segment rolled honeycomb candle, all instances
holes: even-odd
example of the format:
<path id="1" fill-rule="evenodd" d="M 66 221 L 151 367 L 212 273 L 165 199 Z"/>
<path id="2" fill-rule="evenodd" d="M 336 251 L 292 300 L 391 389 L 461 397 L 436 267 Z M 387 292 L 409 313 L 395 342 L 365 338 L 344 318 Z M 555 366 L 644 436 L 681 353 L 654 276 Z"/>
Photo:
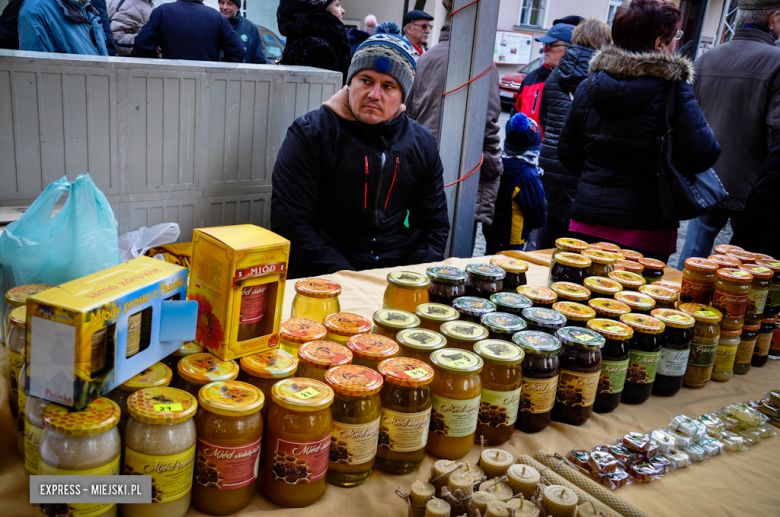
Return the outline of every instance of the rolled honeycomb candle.
<path id="1" fill-rule="evenodd" d="M 484 515 L 488 504 L 493 501 L 495 501 L 495 496 L 487 492 L 477 491 L 473 495 L 470 501 L 470 505 L 472 510 L 478 510 L 480 513 L 480 515 Z"/>
<path id="2" fill-rule="evenodd" d="M 535 494 L 537 485 L 541 477 L 539 471 L 530 466 L 518 464 L 514 464 L 508 469 L 507 473 L 509 485 L 515 493 L 520 493 L 526 498 L 530 498 Z"/>
<path id="3" fill-rule="evenodd" d="M 540 517 L 540 510 L 533 502 L 521 496 L 518 498 L 513 498 L 506 502 L 507 506 L 511 509 L 515 509 L 515 517 Z"/>
<path id="4" fill-rule="evenodd" d="M 502 482 L 498 482 L 494 479 L 483 482 L 479 487 L 480 491 L 484 491 L 493 494 L 497 501 L 505 502 L 512 498 L 514 494 L 513 489 L 507 484 Z"/>
<path id="5" fill-rule="evenodd" d="M 451 508 L 449 503 L 440 499 L 434 498 L 427 502 L 426 506 L 425 517 L 450 517 Z"/>
<path id="6" fill-rule="evenodd" d="M 494 501 L 489 503 L 486 510 L 485 517 L 511 517 L 511 511 L 507 505 L 503 502 L 498 501 Z"/>
<path id="7" fill-rule="evenodd" d="M 424 505 L 435 496 L 435 488 L 432 484 L 417 480 L 411 487 L 411 499 L 413 504 L 420 505 Z"/>
<path id="8" fill-rule="evenodd" d="M 514 459 L 509 452 L 498 449 L 485 449 L 481 454 L 479 466 L 480 465 L 489 479 L 505 475 L 510 466 L 514 463 Z"/>
<path id="9" fill-rule="evenodd" d="M 433 482 L 434 486 L 441 487 L 447 484 L 449 477 L 449 475 L 442 477 L 440 477 L 456 468 L 457 464 L 453 461 L 444 459 L 434 462 L 433 468 L 434 478 L 439 478 L 441 478 Z"/>
<path id="10" fill-rule="evenodd" d="M 449 476 L 448 486 L 453 493 L 456 490 L 460 489 L 462 493 L 462 497 L 467 497 L 473 494 L 473 488 L 474 482 L 471 475 L 467 471 L 459 470 Z"/>
<path id="11" fill-rule="evenodd" d="M 483 480 L 485 476 L 485 472 L 480 466 L 467 462 L 465 466 L 465 470 L 472 478 L 474 483 L 479 482 Z"/>
<path id="12" fill-rule="evenodd" d="M 587 502 L 577 507 L 577 517 L 614 517 L 612 512 L 607 513 L 607 510 L 603 508 L 599 509 L 591 502 Z"/>
<path id="13" fill-rule="evenodd" d="M 574 491 L 561 485 L 551 485 L 544 488 L 543 494 L 544 498 L 544 504 L 545 510 L 549 513 L 551 517 L 573 517 L 577 506 L 578 498 Z"/>

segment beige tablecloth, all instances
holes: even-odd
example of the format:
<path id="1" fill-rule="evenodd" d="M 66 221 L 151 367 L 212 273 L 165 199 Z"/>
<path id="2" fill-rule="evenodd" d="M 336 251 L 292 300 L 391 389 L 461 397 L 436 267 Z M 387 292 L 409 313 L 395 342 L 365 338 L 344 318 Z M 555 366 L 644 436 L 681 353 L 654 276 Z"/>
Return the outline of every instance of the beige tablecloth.
<path id="1" fill-rule="evenodd" d="M 652 516 L 664 517 L 670 515 L 763 517 L 780 516 L 780 490 L 776 487 L 780 476 L 780 437 L 768 439 L 744 452 L 728 453 L 671 473 L 648 485 L 629 485 L 614 493 Z M 666 426 L 671 417 L 682 413 L 693 417 L 731 403 L 760 398 L 765 391 L 780 387 L 780 364 L 771 360 L 765 367 L 752 369 L 747 376 L 736 376 L 728 383 L 709 382 L 702 390 L 684 389 L 673 398 L 653 397 L 641 406 L 622 405 L 612 413 L 605 415 L 595 414 L 584 426 L 576 427 L 555 423 L 540 433 L 529 435 L 516 431 L 512 439 L 502 447 L 514 455 L 525 454 L 532 455 L 539 449 L 564 453 L 575 447 L 590 447 L 615 440 L 629 431 L 647 431 Z M 393 493 L 399 485 L 406 489 L 418 478 L 427 480 L 434 458 L 428 456 L 419 471 L 403 476 L 389 475 L 377 470 L 367 482 L 360 486 L 348 489 L 329 486 L 321 500 L 306 509 L 282 509 L 270 503 L 261 494 L 239 515 L 256 515 L 270 510 L 280 517 L 303 517 L 345 515 L 385 515 L 401 517 L 406 515 L 406 504 Z M 0 517 L 35 516 L 34 508 L 28 504 L 28 487 L 22 462 L 16 449 L 16 435 L 8 404 L 8 383 L 4 379 L 0 383 L 0 472 Z M 381 306 L 388 269 L 359 272 L 345 272 L 326 276 L 342 285 L 341 305 L 343 310 L 369 317 Z M 546 285 L 547 267 L 532 264 L 528 273 L 529 284 Z M 289 315 L 294 290 L 290 281 L 285 294 L 285 316 Z M 487 259 L 450 259 L 445 262 L 459 267 Z M 475 446 L 465 460 L 476 462 L 481 448 Z M 5 369 L 6 356 L 4 347 L 0 347 L 0 368 Z M 422 274 L 428 265 L 418 265 L 405 268 Z M 191 509 L 186 517 L 201 516 L 201 512 Z M 545 256 L 535 255 L 534 261 L 545 263 Z"/>

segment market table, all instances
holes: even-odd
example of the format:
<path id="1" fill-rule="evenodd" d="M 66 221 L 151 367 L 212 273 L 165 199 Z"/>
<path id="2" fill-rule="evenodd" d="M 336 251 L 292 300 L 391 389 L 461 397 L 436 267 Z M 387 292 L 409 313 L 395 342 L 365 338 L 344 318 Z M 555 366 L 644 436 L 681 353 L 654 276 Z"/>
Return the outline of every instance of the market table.
<path id="1" fill-rule="evenodd" d="M 630 485 L 615 491 L 617 495 L 651 516 L 684 515 L 729 516 L 780 516 L 780 491 L 776 488 L 780 474 L 780 437 L 768 439 L 744 452 L 727 452 L 682 470 L 674 471 L 648 485 Z M 780 387 L 780 363 L 771 360 L 764 368 L 752 368 L 747 376 L 736 376 L 727 383 L 710 382 L 701 389 L 684 389 L 672 398 L 651 397 L 650 401 L 638 406 L 622 405 L 609 415 L 594 414 L 588 422 L 580 427 L 554 423 L 540 433 L 529 435 L 516 431 L 512 439 L 501 447 L 516 456 L 522 454 L 532 455 L 540 449 L 564 454 L 574 447 L 590 448 L 601 443 L 612 442 L 629 431 L 647 432 L 667 425 L 672 417 L 682 414 L 692 417 L 718 409 L 728 404 L 761 398 L 766 391 Z M 284 509 L 270 503 L 261 495 L 256 495 L 251 505 L 238 515 L 254 515 L 271 510 L 279 517 L 304 517 L 360 514 L 402 517 L 407 513 L 406 503 L 393 494 L 400 484 L 406 491 L 416 479 L 427 480 L 435 458 L 428 456 L 419 470 L 404 476 L 389 475 L 377 469 L 364 485 L 348 489 L 330 486 L 318 502 L 305 509 Z M 37 512 L 28 502 L 28 488 L 22 462 L 16 449 L 16 434 L 8 403 L 8 383 L 5 379 L 0 385 L 0 481 L 0 515 L 4 517 L 33 516 Z M 368 318 L 381 306 L 387 275 L 394 268 L 355 272 L 343 272 L 324 276 L 342 285 L 341 306 L 343 311 L 356 313 Z M 525 255 L 531 264 L 527 275 L 529 284 L 546 285 L 550 252 L 539 252 Z M 467 263 L 484 262 L 490 258 L 448 259 L 444 263 L 463 268 Z M 285 293 L 285 317 L 289 316 L 294 290 L 290 280 Z M 476 445 L 462 461 L 478 462 L 480 447 Z M 0 369 L 5 372 L 6 348 L 0 347 Z M 403 267 L 422 274 L 430 264 Z M 679 272 L 668 269 L 666 278 L 679 281 Z M 191 508 L 186 517 L 204 515 Z"/>

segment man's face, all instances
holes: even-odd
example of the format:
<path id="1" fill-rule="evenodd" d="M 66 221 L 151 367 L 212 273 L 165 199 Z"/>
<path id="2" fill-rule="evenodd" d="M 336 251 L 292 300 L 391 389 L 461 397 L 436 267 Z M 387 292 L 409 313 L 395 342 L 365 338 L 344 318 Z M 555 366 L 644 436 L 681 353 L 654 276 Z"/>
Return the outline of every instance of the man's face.
<path id="1" fill-rule="evenodd" d="M 770 16 L 770 20 L 769 27 L 773 34 L 775 40 L 780 39 L 780 11 L 776 11 Z"/>
<path id="2" fill-rule="evenodd" d="M 231 1 L 227 0 L 219 0 L 219 10 L 226 18 L 231 19 L 235 17 L 239 11 L 239 7 Z"/>
<path id="3" fill-rule="evenodd" d="M 561 40 L 557 40 L 551 43 L 545 43 L 543 47 L 544 57 L 544 64 L 553 69 L 556 68 L 568 47 L 567 43 Z"/>
<path id="4" fill-rule="evenodd" d="M 354 115 L 361 123 L 373 125 L 388 121 L 398 112 L 403 98 L 401 87 L 392 76 L 371 70 L 365 70 L 356 74 L 352 79 L 349 85 L 349 104 Z"/>
<path id="5" fill-rule="evenodd" d="M 366 22 L 365 30 L 368 34 L 372 35 L 374 34 L 377 27 L 377 24 L 372 21 L 371 21 L 367 23 Z"/>
<path id="6" fill-rule="evenodd" d="M 426 43 L 432 27 L 432 22 L 429 20 L 417 20 L 406 25 L 405 30 L 407 39 L 412 43 L 419 47 Z"/>

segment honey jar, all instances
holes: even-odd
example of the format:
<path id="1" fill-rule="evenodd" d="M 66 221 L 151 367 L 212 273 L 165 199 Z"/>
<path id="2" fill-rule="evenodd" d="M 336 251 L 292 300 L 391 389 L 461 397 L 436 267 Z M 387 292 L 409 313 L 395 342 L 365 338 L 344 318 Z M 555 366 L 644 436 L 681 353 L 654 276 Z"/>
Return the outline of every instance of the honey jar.
<path id="1" fill-rule="evenodd" d="M 718 254 L 723 255 L 727 255 L 729 252 L 734 250 L 739 251 L 746 251 L 740 247 L 735 245 L 725 244 L 721 244 L 714 247 L 714 251 Z"/>
<path id="2" fill-rule="evenodd" d="M 604 338 L 605 342 L 602 352 L 602 367 L 593 409 L 596 413 L 609 413 L 618 407 L 624 387 L 629 365 L 630 348 L 629 341 L 633 335 L 633 330 L 628 326 L 620 322 L 606 319 L 595 319 L 588 322 L 588 329 L 597 332 Z"/>
<path id="3" fill-rule="evenodd" d="M 165 358 L 161 362 L 170 368 L 172 372 L 172 379 L 169 385 L 173 386 L 177 384 L 179 380 L 178 371 L 178 363 L 183 357 L 198 353 L 204 353 L 205 349 L 193 341 L 185 342 L 181 347 Z"/>
<path id="4" fill-rule="evenodd" d="M 35 294 L 55 287 L 47 284 L 28 284 L 14 287 L 8 290 L 5 294 L 6 309 L 3 317 L 3 321 L 5 328 L 3 337 L 6 344 L 8 343 L 8 334 L 12 326 L 10 319 L 10 314 L 15 308 L 22 307 L 26 307 L 27 298 Z"/>
<path id="5" fill-rule="evenodd" d="M 556 293 L 559 301 L 564 301 L 586 303 L 591 296 L 591 291 L 581 285 L 568 282 L 556 282 L 551 285 L 550 289 Z"/>
<path id="6" fill-rule="evenodd" d="M 665 329 L 662 335 L 662 348 L 656 377 L 652 391 L 653 395 L 666 396 L 674 395 L 682 388 L 684 376 L 687 368 L 693 336 L 693 328 L 696 322 L 692 316 L 680 311 L 668 309 L 654 309 L 651 315 L 664 323 Z"/>
<path id="7" fill-rule="evenodd" d="M 649 315 L 656 305 L 655 299 L 648 295 L 639 292 L 631 291 L 622 291 L 615 295 L 615 301 L 621 302 L 629 307 L 633 313 Z"/>
<path id="8" fill-rule="evenodd" d="M 523 309 L 533 307 L 533 302 L 525 296 L 514 292 L 503 292 L 492 295 L 490 301 L 495 304 L 497 312 L 503 312 L 517 315 L 521 315 Z"/>
<path id="9" fill-rule="evenodd" d="M 632 260 L 618 259 L 615 265 L 615 271 L 626 271 L 641 275 L 644 270 L 644 266 L 637 262 Z"/>
<path id="10" fill-rule="evenodd" d="M 454 321 L 460 318 L 460 313 L 450 306 L 434 302 L 419 305 L 415 310 L 415 314 L 420 320 L 420 327 L 437 332 L 439 332 L 441 324 L 448 321 Z"/>
<path id="11" fill-rule="evenodd" d="M 664 323 L 651 316 L 630 313 L 620 316 L 620 321 L 630 327 L 633 331 L 633 335 L 630 339 L 630 355 L 628 373 L 621 399 L 621 403 L 638 404 L 645 402 L 650 396 L 656 378 L 663 342 L 662 334 L 665 329 Z"/>
<path id="12" fill-rule="evenodd" d="M 447 340 L 443 334 L 425 329 L 419 328 L 406 330 L 399 332 L 397 336 L 397 342 L 399 346 L 399 357 L 405 357 L 415 359 L 430 365 L 430 354 L 434 351 L 447 347 Z M 454 322 L 448 322 L 445 324 L 456 323 Z"/>
<path id="13" fill-rule="evenodd" d="M 664 275 L 664 271 L 666 264 L 662 261 L 650 258 L 641 258 L 636 261 L 645 268 L 641 273 L 645 280 L 649 284 L 655 281 L 662 280 Z"/>
<path id="14" fill-rule="evenodd" d="M 638 288 L 646 283 L 645 278 L 634 272 L 623 270 L 617 270 L 608 274 L 608 277 L 622 286 L 622 291 L 638 291 Z"/>
<path id="15" fill-rule="evenodd" d="M 745 324 L 755 325 L 760 324 L 763 319 L 764 311 L 774 275 L 771 269 L 759 264 L 744 264 L 738 268 L 749 273 L 753 276 L 750 290 L 748 296 L 748 305 L 745 317 Z"/>
<path id="16" fill-rule="evenodd" d="M 775 330 L 778 317 L 774 316 L 769 318 L 764 318 L 761 325 L 751 361 L 751 366 L 756 367 L 762 367 L 767 363 L 772 340 Z"/>
<path id="17" fill-rule="evenodd" d="M 621 284 L 607 277 L 599 277 L 593 276 L 585 278 L 582 285 L 590 291 L 591 291 L 591 297 L 606 298 L 613 298 L 616 293 L 624 290 Z"/>
<path id="18" fill-rule="evenodd" d="M 255 386 L 262 392 L 265 400 L 270 400 L 273 385 L 283 379 L 293 377 L 298 367 L 298 360 L 289 352 L 278 349 L 272 349 L 267 351 L 244 357 L 240 359 L 240 367 L 241 371 L 238 377 L 239 381 Z M 261 409 L 262 415 L 266 414 L 268 405 L 264 404 Z"/>
<path id="19" fill-rule="evenodd" d="M 644 255 L 634 250 L 626 249 L 625 250 L 624 248 L 620 250 L 620 254 L 621 254 L 626 258 L 624 259 L 636 261 L 639 259 L 644 258 Z"/>
<path id="20" fill-rule="evenodd" d="M 503 281 L 503 291 L 512 293 L 516 292 L 516 288 L 527 283 L 526 273 L 529 267 L 527 263 L 522 260 L 506 255 L 499 255 L 491 259 L 490 264 L 497 266 L 504 270 L 506 275 Z"/>
<path id="21" fill-rule="evenodd" d="M 429 298 L 430 302 L 438 303 L 450 306 L 453 300 L 465 295 L 465 288 L 466 272 L 460 269 L 450 266 L 432 266 L 427 269 L 426 274 L 430 280 L 430 284 L 428 288 Z"/>
<path id="22" fill-rule="evenodd" d="M 780 261 L 770 260 L 772 261 L 758 261 L 757 264 L 772 270 L 773 275 L 769 292 L 765 308 L 765 317 L 772 317 L 780 314 Z"/>
<path id="23" fill-rule="evenodd" d="M 489 339 L 474 344 L 474 352 L 482 358 L 484 365 L 481 374 L 482 389 L 477 430 L 477 437 L 489 445 L 499 445 L 508 441 L 513 435 L 518 412 L 522 383 L 522 364 L 525 354 L 518 346 L 505 341 Z"/>
<path id="24" fill-rule="evenodd" d="M 598 242 L 589 245 L 590 248 L 597 249 L 609 252 L 615 254 L 621 254 L 621 248 L 615 244 L 607 242 Z"/>
<path id="25" fill-rule="evenodd" d="M 678 298 L 678 294 L 672 290 L 659 285 L 654 285 L 644 285 L 639 287 L 639 292 L 651 297 L 655 302 L 655 309 L 675 309 Z"/>
<path id="26" fill-rule="evenodd" d="M 733 375 L 735 359 L 741 340 L 742 329 L 736 330 L 726 330 L 721 328 L 715 362 L 711 379 L 718 382 L 728 382 Z"/>
<path id="27" fill-rule="evenodd" d="M 106 397 L 114 401 L 120 407 L 120 419 L 118 425 L 119 432 L 122 432 L 127 424 L 128 414 L 127 400 L 133 393 L 141 389 L 156 387 L 168 387 L 172 379 L 172 371 L 164 363 L 155 363 L 107 394 Z"/>
<path id="28" fill-rule="evenodd" d="M 486 328 L 479 324 L 468 321 L 455 321 L 446 323 L 441 326 L 441 334 L 446 338 L 448 347 L 453 348 L 457 348 L 469 351 L 473 351 L 473 346 L 476 342 L 489 338 L 489 333 Z"/>
<path id="29" fill-rule="evenodd" d="M 526 321 L 528 325 L 528 330 L 544 332 L 549 334 L 555 336 L 558 329 L 563 328 L 566 324 L 566 317 L 560 313 L 552 309 L 532 307 L 523 311 L 523 317 Z"/>
<path id="30" fill-rule="evenodd" d="M 631 312 L 631 308 L 624 303 L 613 299 L 603 298 L 594 298 L 588 301 L 588 306 L 593 309 L 596 314 L 596 318 L 603 318 L 618 321 L 623 314 L 627 314 Z"/>
<path id="31" fill-rule="evenodd" d="M 556 400 L 551 415 L 552 420 L 572 425 L 582 425 L 590 418 L 598 389 L 602 366 L 602 357 L 601 350 L 605 343 L 605 339 L 598 333 L 586 328 L 566 327 L 558 330 L 556 336 L 562 345 L 560 357 L 560 373 L 556 395 Z"/>
<path id="32" fill-rule="evenodd" d="M 300 318 L 289 318 L 281 322 L 279 331 L 280 341 L 280 349 L 292 355 L 293 357 L 297 357 L 299 347 L 305 342 L 323 340 L 327 333 L 326 327 L 312 320 Z"/>
<path id="33" fill-rule="evenodd" d="M 328 369 L 333 366 L 343 365 L 351 363 L 353 358 L 352 352 L 345 346 L 329 341 L 313 341 L 300 346 L 298 358 L 299 363 L 295 376 L 301 378 L 308 378 L 316 380 L 320 382 L 325 382 L 325 374 Z"/>
<path id="34" fill-rule="evenodd" d="M 180 360 L 177 366 L 179 379 L 175 387 L 187 392 L 196 398 L 201 387 L 212 382 L 219 381 L 235 380 L 238 376 L 240 369 L 238 364 L 233 360 L 223 361 L 208 353 L 191 354 L 185 357 Z"/>
<path id="35" fill-rule="evenodd" d="M 589 249 L 589 245 L 584 241 L 578 239 L 566 238 L 558 238 L 555 242 L 555 249 L 552 255 L 552 259 L 554 260 L 558 253 L 565 252 L 579 254 L 588 249 Z"/>
<path id="36" fill-rule="evenodd" d="M 563 301 L 565 302 L 556 302 L 553 306 L 553 310 L 560 313 L 566 318 L 567 324 L 569 326 L 585 328 L 588 321 L 596 317 L 596 313 L 594 309 L 580 303 Z"/>
<path id="37" fill-rule="evenodd" d="M 609 272 L 614 271 L 614 267 L 617 259 L 613 254 L 602 250 L 594 249 L 589 249 L 581 252 L 583 256 L 591 260 L 591 265 L 589 269 L 589 276 L 600 277 L 607 277 Z"/>
<path id="38" fill-rule="evenodd" d="M 457 310 L 460 316 L 458 320 L 475 323 L 480 323 L 482 316 L 496 311 L 496 305 L 492 302 L 486 299 L 472 296 L 465 296 L 453 300 L 452 305 L 455 310 Z"/>
<path id="39" fill-rule="evenodd" d="M 585 278 L 592 275 L 588 274 L 592 263 L 591 259 L 575 253 L 562 252 L 555 255 L 552 262 L 548 279 L 548 287 L 557 282 L 570 282 L 576 284 L 582 285 Z"/>
<path id="40" fill-rule="evenodd" d="M 291 311 L 291 317 L 297 319 L 305 319 L 320 323 L 327 315 L 340 312 L 339 296 L 342 290 L 340 285 L 329 280 L 318 278 L 299 279 L 295 284 L 296 295 L 293 300 Z"/>
<path id="41" fill-rule="evenodd" d="M 374 313 L 373 318 L 374 325 L 371 333 L 386 337 L 394 341 L 397 333 L 401 330 L 418 327 L 420 324 L 420 319 L 414 314 L 403 310 L 393 309 L 380 309 Z"/>
<path id="42" fill-rule="evenodd" d="M 397 309 L 412 313 L 417 306 L 430 301 L 428 291 L 430 280 L 424 275 L 407 271 L 396 271 L 387 275 L 388 286 L 385 291 L 383 301 L 383 309 Z"/>
<path id="43" fill-rule="evenodd" d="M 722 268 L 738 268 L 742 263 L 741 261 L 733 257 L 725 255 L 720 254 L 716 255 L 711 255 L 707 258 L 709 260 L 717 265 L 719 269 Z"/>
<path id="44" fill-rule="evenodd" d="M 19 415 L 18 398 L 18 384 L 20 371 L 25 362 L 23 356 L 26 346 L 26 338 L 27 334 L 26 327 L 27 318 L 26 307 L 24 306 L 12 309 L 7 320 L 10 323 L 10 327 L 6 341 L 6 348 L 8 355 L 8 376 L 10 383 L 9 399 L 12 415 L 16 419 Z"/>
<path id="45" fill-rule="evenodd" d="M 466 284 L 466 296 L 489 299 L 491 295 L 495 294 L 504 290 L 503 281 L 506 276 L 506 272 L 501 268 L 495 265 L 478 263 L 467 265 L 465 269 L 467 275 Z"/>
<path id="46" fill-rule="evenodd" d="M 726 255 L 733 258 L 738 259 L 743 264 L 750 264 L 755 263 L 756 257 L 753 253 L 742 250 L 737 250 L 731 249 Z"/>
<path id="47" fill-rule="evenodd" d="M 739 375 L 744 375 L 748 373 L 752 366 L 752 359 L 759 334 L 761 324 L 751 325 L 743 325 L 739 343 L 734 360 L 733 369 L 733 373 Z"/>
<path id="48" fill-rule="evenodd" d="M 551 309 L 553 304 L 557 301 L 557 294 L 547 288 L 539 286 L 522 286 L 517 289 L 518 293 L 530 299 L 534 307 L 537 307 Z"/>
<path id="49" fill-rule="evenodd" d="M 721 323 L 721 329 L 732 330 L 737 330 L 742 327 L 746 314 L 753 275 L 745 271 L 738 269 L 721 268 L 717 270 L 712 306 L 720 311 L 723 315 Z"/>
<path id="50" fill-rule="evenodd" d="M 559 356 L 561 349 L 561 345 L 557 338 L 549 334 L 535 331 L 522 331 L 513 336 L 513 343 L 519 346 L 525 354 L 522 364 L 523 380 L 518 414 L 515 427 L 525 433 L 533 433 L 541 431 L 549 425 L 551 412 L 555 403 L 559 373 Z"/>
<path id="51" fill-rule="evenodd" d="M 697 321 L 694 327 L 689 359 L 683 382 L 683 386 L 696 388 L 702 387 L 710 380 L 716 359 L 718 344 L 720 337 L 720 329 L 719 324 L 723 315 L 716 309 L 700 304 L 688 303 L 679 305 L 679 310 L 693 317 Z"/>
<path id="52" fill-rule="evenodd" d="M 488 339 L 495 340 L 500 340 L 511 341 L 512 337 L 515 333 L 526 329 L 527 325 L 525 321 L 519 316 L 508 313 L 499 313 L 498 312 L 485 315 L 481 321 L 482 326 L 488 330 Z"/>
<path id="53" fill-rule="evenodd" d="M 323 320 L 323 325 L 327 330 L 326 340 L 340 344 L 345 345 L 349 338 L 355 335 L 367 333 L 371 330 L 371 322 L 365 318 L 356 314 L 340 312 L 328 315 Z"/>
<path id="54" fill-rule="evenodd" d="M 372 334 L 363 334 L 352 337 L 347 343 L 347 347 L 353 353 L 353 359 L 352 364 L 366 367 L 371 369 L 377 371 L 379 364 L 383 361 L 390 358 L 395 357 L 399 354 L 399 345 L 394 340 L 380 335 Z"/>

